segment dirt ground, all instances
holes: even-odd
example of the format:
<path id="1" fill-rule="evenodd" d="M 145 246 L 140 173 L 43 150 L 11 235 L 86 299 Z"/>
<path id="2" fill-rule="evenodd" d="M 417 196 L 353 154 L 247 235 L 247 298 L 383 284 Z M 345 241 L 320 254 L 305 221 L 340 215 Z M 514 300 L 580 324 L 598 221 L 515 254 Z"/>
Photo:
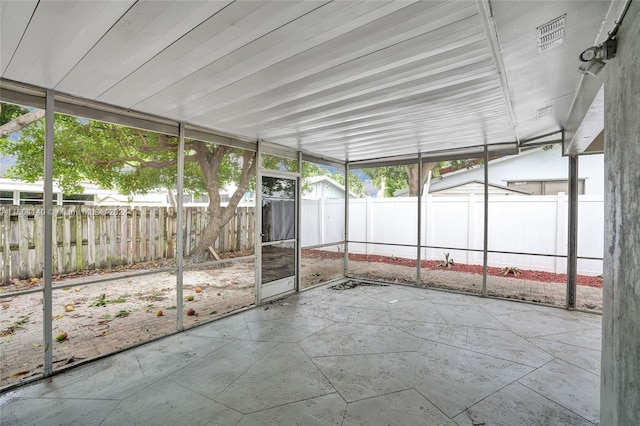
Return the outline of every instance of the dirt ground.
<path id="1" fill-rule="evenodd" d="M 61 369 L 66 366 L 125 348 L 161 336 L 176 332 L 176 276 L 166 271 L 138 277 L 125 277 L 133 271 L 99 272 L 90 276 L 59 277 L 55 284 L 65 286 L 53 292 L 53 351 L 54 369 Z M 209 267 L 185 271 L 183 281 L 184 328 L 189 328 L 216 318 L 254 303 L 254 260 L 244 259 Z M 42 333 L 42 293 L 38 293 L 1 298 L 0 319 L 0 387 L 10 386 L 28 378 L 41 375 L 43 360 Z M 565 286 L 561 283 L 534 281 L 511 276 L 490 276 L 487 287 L 489 295 L 563 306 L 565 302 Z M 413 285 L 416 285 L 416 268 L 398 261 L 372 262 L 350 261 L 349 276 Z M 482 275 L 436 267 L 422 269 L 419 286 L 477 293 L 482 291 Z M 303 252 L 301 279 L 303 288 L 341 277 L 343 273 L 343 260 L 335 254 Z M 595 286 L 579 285 L 577 299 L 578 309 L 599 312 L 602 308 L 602 289 Z M 0 288 L 0 293 L 25 290 L 25 284 L 14 283 Z M 110 280 L 99 284 L 83 285 L 87 280 L 106 277 Z M 36 288 L 42 284 L 27 282 L 27 286 Z M 67 337 L 57 342 L 56 337 L 64 333 Z M 195 315 L 188 315 L 188 309 L 194 309 Z"/>
<path id="2" fill-rule="evenodd" d="M 125 348 L 150 339 L 176 332 L 177 318 L 176 276 L 166 271 L 140 277 L 122 278 L 129 272 L 117 272 L 109 275 L 111 281 L 89 285 L 82 284 L 95 276 L 68 278 L 57 281 L 54 285 L 66 285 L 63 289 L 53 290 L 53 310 L 52 317 L 54 342 L 53 351 L 54 369 Z M 189 328 L 254 303 L 254 261 L 237 261 L 219 266 L 185 271 L 183 277 L 183 291 L 184 327 Z M 42 334 L 42 294 L 39 292 L 1 299 L 0 318 L 0 387 L 4 387 L 26 378 L 41 374 L 43 361 Z M 56 337 L 66 332 L 66 339 L 57 342 Z M 188 309 L 194 309 L 195 315 L 189 315 Z"/>

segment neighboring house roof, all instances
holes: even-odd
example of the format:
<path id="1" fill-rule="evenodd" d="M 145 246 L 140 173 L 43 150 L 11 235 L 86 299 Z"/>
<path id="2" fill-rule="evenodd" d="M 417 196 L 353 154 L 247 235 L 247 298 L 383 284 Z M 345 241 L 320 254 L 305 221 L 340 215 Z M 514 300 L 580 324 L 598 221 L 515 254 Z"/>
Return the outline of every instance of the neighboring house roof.
<path id="1" fill-rule="evenodd" d="M 538 148 L 522 151 L 516 155 L 510 155 L 490 158 L 488 163 L 490 168 L 494 164 L 516 160 L 521 161 L 526 156 L 544 151 L 542 147 Z M 467 173 L 468 171 L 477 169 L 482 167 L 483 160 L 481 159 L 470 160 L 470 167 L 464 167 L 454 170 L 448 166 L 440 170 L 440 178 L 450 177 L 450 176 Z"/>
<path id="2" fill-rule="evenodd" d="M 342 185 L 336 181 L 329 177 L 325 175 L 320 175 L 316 176 L 312 176 L 305 179 L 305 184 L 312 185 L 324 182 L 336 188 L 344 193 L 345 189 L 344 185 Z M 349 196 L 355 197 L 356 195 L 353 191 L 349 191 Z"/>
<path id="3" fill-rule="evenodd" d="M 472 194 L 482 194 L 484 191 L 484 185 L 483 181 L 477 180 L 470 180 L 465 182 L 444 187 L 429 191 L 430 196 L 431 195 L 445 196 L 444 195 L 450 196 Z M 490 183 L 488 185 L 490 194 L 497 194 L 508 195 L 512 194 L 517 195 L 530 195 L 530 193 L 528 192 L 496 184 Z M 394 192 L 394 197 L 404 197 L 408 196 L 409 191 L 408 187 Z"/>
<path id="4" fill-rule="evenodd" d="M 430 194 L 437 195 L 457 195 L 475 193 L 484 193 L 484 182 L 477 180 L 471 180 L 464 183 L 449 186 L 430 191 Z M 511 194 L 518 195 L 530 195 L 530 193 L 528 192 L 492 183 L 488 183 L 489 193 L 492 194 L 500 194 L 507 195 Z"/>
<path id="5" fill-rule="evenodd" d="M 562 155 L 562 148 L 558 145 L 554 145 L 552 149 L 537 148 L 525 151 L 516 156 L 506 156 L 490 160 L 488 168 L 489 174 L 489 184 L 507 186 L 514 190 L 510 182 L 525 182 L 534 183 L 550 181 L 562 182 L 568 180 L 568 158 Z M 604 194 L 604 155 L 589 155 L 581 157 L 579 166 L 579 177 L 585 195 Z M 472 180 L 484 181 L 484 166 L 480 166 L 453 171 L 438 177 L 432 177 L 429 187 L 429 193 L 452 186 L 466 183 Z M 520 190 L 526 189 L 524 187 L 516 187 Z"/>
<path id="6" fill-rule="evenodd" d="M 521 188 L 510 187 L 509 182 L 527 182 L 560 181 L 568 179 L 567 174 L 568 167 L 566 157 L 562 156 L 561 147 L 557 145 L 550 149 L 545 149 L 541 147 L 524 151 L 520 155 L 495 158 L 489 161 L 489 182 L 492 193 L 524 193 Z M 480 162 L 469 168 L 463 168 L 453 171 L 447 170 L 439 176 L 432 178 L 429 185 L 428 193 L 442 194 L 444 190 L 463 193 L 463 189 L 470 193 L 482 193 L 484 188 L 472 188 L 473 185 L 482 185 L 484 172 L 484 168 Z M 584 181 L 585 194 L 603 194 L 603 155 L 597 156 L 586 156 L 581 159 L 579 174 L 579 178 Z M 407 196 L 408 189 L 394 192 L 394 196 Z"/>

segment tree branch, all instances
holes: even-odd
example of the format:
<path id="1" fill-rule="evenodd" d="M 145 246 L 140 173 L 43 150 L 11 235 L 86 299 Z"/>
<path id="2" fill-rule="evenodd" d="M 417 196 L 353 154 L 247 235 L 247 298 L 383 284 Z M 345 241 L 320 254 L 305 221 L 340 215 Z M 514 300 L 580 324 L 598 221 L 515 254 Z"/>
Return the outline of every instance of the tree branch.
<path id="1" fill-rule="evenodd" d="M 146 146 L 138 147 L 137 149 L 142 152 L 172 152 L 168 150 L 170 149 L 168 148 L 174 148 L 174 146 L 167 145 L 157 146 L 159 147 Z"/>
<path id="2" fill-rule="evenodd" d="M 19 131 L 25 127 L 45 117 L 45 110 L 35 109 L 8 122 L 1 126 L 0 127 L 0 138 L 5 138 L 11 134 Z"/>
<path id="3" fill-rule="evenodd" d="M 162 161 L 153 161 L 145 160 L 139 157 L 120 157 L 119 159 L 106 161 L 98 160 L 94 161 L 98 164 L 108 166 L 115 164 L 127 164 L 133 167 L 138 167 L 143 168 L 147 167 L 154 168 L 161 168 L 166 167 L 173 166 L 177 164 L 177 159 L 168 160 Z M 197 156 L 185 156 L 185 162 L 197 162 Z"/>
<path id="4" fill-rule="evenodd" d="M 223 223 L 227 223 L 235 215 L 237 206 L 247 189 L 251 178 L 255 173 L 256 167 L 256 155 L 254 152 L 246 150 L 243 155 L 243 166 L 239 182 L 237 188 L 230 198 L 228 205 L 223 211 L 222 218 Z"/>

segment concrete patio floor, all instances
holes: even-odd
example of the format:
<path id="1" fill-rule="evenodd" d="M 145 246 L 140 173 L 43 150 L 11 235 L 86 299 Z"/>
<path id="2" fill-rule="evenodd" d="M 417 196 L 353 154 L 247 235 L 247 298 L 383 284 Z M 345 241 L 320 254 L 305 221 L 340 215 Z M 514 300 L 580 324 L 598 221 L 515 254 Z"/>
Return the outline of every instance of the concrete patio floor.
<path id="1" fill-rule="evenodd" d="M 345 290 L 317 288 L 99 360 L 1 395 L 0 402 L 0 424 L 158 425 L 179 424 L 200 425 L 332 425 L 586 425 L 599 423 L 601 316 L 567 310 L 402 286 L 383 286 L 363 286 Z"/>

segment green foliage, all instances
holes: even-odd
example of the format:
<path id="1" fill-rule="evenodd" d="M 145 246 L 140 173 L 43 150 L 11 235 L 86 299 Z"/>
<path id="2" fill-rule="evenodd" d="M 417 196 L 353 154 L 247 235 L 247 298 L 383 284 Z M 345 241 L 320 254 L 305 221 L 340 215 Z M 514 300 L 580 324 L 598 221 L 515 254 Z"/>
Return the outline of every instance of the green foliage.
<path id="1" fill-rule="evenodd" d="M 295 180 L 291 179 L 287 179 L 276 177 L 266 176 L 262 176 L 262 186 L 261 190 L 263 195 L 270 197 L 287 198 L 293 199 L 295 195 Z"/>
<path id="2" fill-rule="evenodd" d="M 483 159 L 463 159 L 461 160 L 454 160 L 444 161 L 437 164 L 432 170 L 432 176 L 437 177 L 441 175 L 441 171 L 447 170 L 447 172 L 457 171 L 463 169 L 469 169 L 482 166 L 484 162 Z"/>
<path id="3" fill-rule="evenodd" d="M 408 176 L 404 166 L 385 166 L 387 167 L 367 168 L 361 170 L 370 177 L 377 188 L 382 188 L 384 183 L 385 192 L 384 197 L 392 197 L 394 193 L 398 190 L 406 188 L 409 186 Z"/>
<path id="4" fill-rule="evenodd" d="M 96 300 L 92 301 L 89 305 L 91 307 L 96 307 L 100 306 L 104 307 L 108 304 L 117 303 L 123 303 L 127 301 L 126 297 L 129 295 L 125 295 L 120 297 L 116 299 L 106 299 L 106 294 L 102 293 Z"/>
<path id="5" fill-rule="evenodd" d="M 175 188 L 177 181 L 177 158 L 178 140 L 174 137 L 127 127 L 57 114 L 55 118 L 54 141 L 54 180 L 66 194 L 82 193 L 82 182 L 92 182 L 105 189 L 116 189 L 125 195 L 142 194 L 158 188 Z M 14 157 L 17 163 L 8 170 L 7 177 L 33 182 L 43 179 L 44 144 L 44 119 L 25 128 L 11 138 L 0 139 L 0 155 Z M 186 139 L 184 186 L 186 191 L 198 195 L 207 194 L 209 189 L 203 175 L 202 165 L 198 163 L 197 157 L 206 151 L 204 155 L 213 157 L 219 146 Z M 243 150 L 224 147 L 224 157 L 215 171 L 218 188 L 223 188 L 226 184 L 239 182 L 243 164 Z M 297 171 L 297 160 L 273 156 L 264 156 L 263 167 L 275 170 Z M 2 103 L 2 123 L 27 112 L 24 108 Z M 303 162 L 303 177 L 322 173 L 320 168 L 312 163 Z M 249 187 L 255 189 L 255 178 Z"/>
<path id="6" fill-rule="evenodd" d="M 54 140 L 54 180 L 66 194 L 82 193 L 82 182 L 92 182 L 106 189 L 117 189 L 124 194 L 143 194 L 153 189 L 175 187 L 177 180 L 177 157 L 178 139 L 172 136 L 58 114 L 55 119 Z M 0 139 L 0 155 L 14 157 L 17 163 L 8 170 L 7 177 L 33 182 L 43 178 L 44 140 L 44 119 L 24 128 L 14 137 Z M 187 158 L 184 181 L 186 191 L 200 195 L 208 192 L 194 147 L 197 142 L 188 140 L 185 144 Z M 242 149 L 226 149 L 224 160 L 219 165 L 216 171 L 219 187 L 238 181 L 242 168 Z M 23 112 L 18 110 L 7 110 L 7 104 L 2 104 L 3 116 Z M 207 155 L 213 155 L 217 147 L 207 143 Z"/>
<path id="7" fill-rule="evenodd" d="M 296 159 L 287 158 L 274 155 L 262 154 L 262 168 L 271 170 L 282 171 L 297 173 L 298 171 L 298 160 Z M 304 162 L 303 165 L 304 168 Z"/>
<path id="8" fill-rule="evenodd" d="M 385 192 L 384 197 L 392 197 L 396 191 L 410 187 L 407 167 L 416 167 L 416 165 L 409 165 L 407 166 L 391 166 L 372 168 L 366 168 L 361 170 L 370 177 L 377 188 L 382 188 L 384 183 Z M 431 170 L 432 176 L 436 177 L 440 175 L 440 170 L 454 171 L 459 170 L 464 168 L 469 169 L 481 166 L 484 161 L 475 159 L 465 159 L 463 160 L 455 160 L 439 162 Z"/>
<path id="9" fill-rule="evenodd" d="M 10 104 L 0 103 L 0 126 L 5 124 L 18 117 L 27 113 L 28 109 L 22 107 L 14 104 Z"/>
<path id="10" fill-rule="evenodd" d="M 366 192 L 364 186 L 362 182 L 354 173 L 350 171 L 349 176 L 349 191 L 355 194 L 356 197 L 362 197 L 366 196 Z M 344 174 L 336 173 L 329 173 L 326 169 L 324 175 L 326 175 L 335 181 L 344 186 L 345 184 L 345 179 Z"/>
<path id="11" fill-rule="evenodd" d="M 302 172 L 303 184 L 301 189 L 301 193 L 304 194 L 310 192 L 311 189 L 309 185 L 305 182 L 304 178 L 312 176 L 323 175 L 323 170 L 315 164 L 310 162 L 302 161 Z"/>
<path id="12" fill-rule="evenodd" d="M 22 329 L 24 325 L 28 323 L 30 318 L 29 316 L 25 316 L 17 321 L 6 329 L 0 332 L 0 335 L 5 336 L 15 333 L 15 331 Z"/>
<path id="13" fill-rule="evenodd" d="M 107 303 L 106 298 L 106 293 L 105 295 L 104 293 L 100 295 L 100 297 L 89 304 L 90 307 L 106 306 Z"/>

